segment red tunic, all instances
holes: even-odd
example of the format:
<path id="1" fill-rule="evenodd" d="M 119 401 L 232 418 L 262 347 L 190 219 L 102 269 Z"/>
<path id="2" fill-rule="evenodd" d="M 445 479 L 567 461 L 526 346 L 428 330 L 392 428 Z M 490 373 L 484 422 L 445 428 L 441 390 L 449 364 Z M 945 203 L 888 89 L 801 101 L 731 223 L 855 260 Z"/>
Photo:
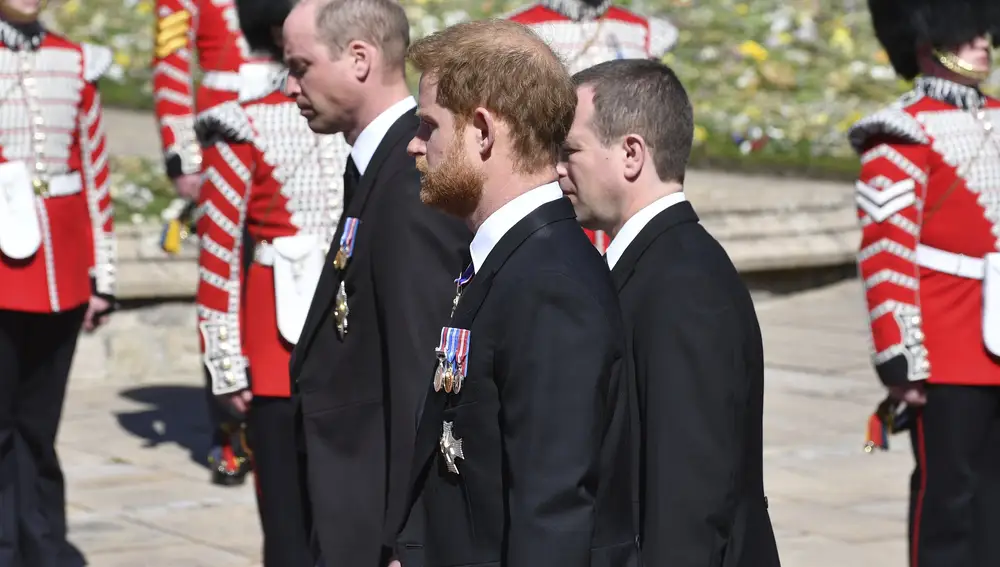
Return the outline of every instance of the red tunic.
<path id="1" fill-rule="evenodd" d="M 4 22 L 0 22 L 4 44 L 0 46 L 0 91 L 5 92 L 0 119 L 0 163 L 23 162 L 29 174 L 46 183 L 51 189 L 34 197 L 41 242 L 36 252 L 23 260 L 15 260 L 0 252 L 0 309 L 40 313 L 60 312 L 86 304 L 94 291 L 112 296 L 115 291 L 115 243 L 102 103 L 95 83 L 112 63 L 112 52 L 107 48 L 73 42 L 50 32 L 44 32 L 36 46 L 14 51 L 8 45 L 24 37 Z"/>
<path id="2" fill-rule="evenodd" d="M 570 72 L 574 73 L 605 61 L 627 58 L 660 58 L 675 44 L 678 30 L 666 19 L 645 17 L 607 2 L 597 7 L 591 7 L 577 0 L 547 0 L 540 3 L 530 5 L 508 14 L 506 18 L 530 27 L 544 39 L 567 63 Z M 604 232 L 584 230 L 603 254 L 609 241 Z"/>
<path id="3" fill-rule="evenodd" d="M 1000 125 L 1000 103 L 974 89 L 940 79 L 923 77 L 917 80 L 914 89 L 894 105 L 858 122 L 850 132 L 851 143 L 861 156 L 862 168 L 857 185 L 856 198 L 863 235 L 858 261 L 868 304 L 875 367 L 884 384 L 893 385 L 926 379 L 933 383 L 977 385 L 1000 385 L 1000 366 L 984 346 L 982 259 L 988 253 L 997 252 L 1000 233 L 1000 136 L 992 125 Z M 957 270 L 959 254 L 964 269 Z"/>
<path id="4" fill-rule="evenodd" d="M 173 176 L 200 172 L 201 156 L 194 132 L 195 111 L 200 112 L 220 103 L 236 99 L 239 86 L 238 68 L 249 58 L 249 50 L 240 30 L 235 0 L 156 0 L 157 22 L 153 63 L 153 91 L 156 115 L 160 126 L 161 140 L 168 172 Z M 192 59 L 196 50 L 198 65 L 204 74 L 197 89 L 193 86 Z"/>
<path id="5" fill-rule="evenodd" d="M 200 280 L 197 292 L 198 315 L 204 359 L 213 378 L 213 390 L 217 395 L 247 388 L 246 366 L 251 369 L 249 382 L 255 396 L 290 396 L 289 361 L 293 343 L 287 336 L 288 328 L 279 329 L 274 270 L 262 251 L 283 237 L 315 235 L 316 241 L 328 246 L 337 226 L 342 208 L 342 178 L 349 148 L 341 135 L 318 135 L 312 132 L 293 101 L 276 90 L 277 82 L 246 80 L 239 101 L 226 103 L 199 114 L 196 127 L 204 147 L 205 179 L 199 202 L 203 213 L 198 225 L 201 248 Z M 243 249 L 242 234 L 244 227 L 257 244 L 255 258 L 244 271 L 243 254 L 250 252 Z M 275 74 L 281 67 L 271 66 Z"/>

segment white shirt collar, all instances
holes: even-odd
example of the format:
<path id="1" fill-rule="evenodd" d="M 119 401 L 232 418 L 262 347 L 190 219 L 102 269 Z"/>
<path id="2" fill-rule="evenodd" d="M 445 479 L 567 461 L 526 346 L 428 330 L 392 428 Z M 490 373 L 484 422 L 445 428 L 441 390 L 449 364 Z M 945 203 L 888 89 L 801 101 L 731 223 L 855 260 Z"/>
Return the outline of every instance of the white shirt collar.
<path id="1" fill-rule="evenodd" d="M 526 192 L 511 200 L 489 216 L 479 228 L 470 244 L 470 248 L 473 265 L 476 272 L 480 270 L 487 257 L 495 246 L 510 229 L 537 208 L 549 202 L 562 198 L 563 194 L 557 182 L 552 182 Z"/>
<path id="2" fill-rule="evenodd" d="M 677 192 L 660 198 L 643 208 L 625 222 L 621 229 L 608 246 L 605 253 L 609 268 L 613 269 L 617 262 L 631 243 L 648 223 L 661 212 L 674 205 L 687 200 L 683 192 Z"/>
<path id="3" fill-rule="evenodd" d="M 351 149 L 351 156 L 360 174 L 363 175 L 373 156 L 385 135 L 392 126 L 403 115 L 417 106 L 414 97 L 409 96 L 392 105 L 384 111 L 362 130 Z"/>

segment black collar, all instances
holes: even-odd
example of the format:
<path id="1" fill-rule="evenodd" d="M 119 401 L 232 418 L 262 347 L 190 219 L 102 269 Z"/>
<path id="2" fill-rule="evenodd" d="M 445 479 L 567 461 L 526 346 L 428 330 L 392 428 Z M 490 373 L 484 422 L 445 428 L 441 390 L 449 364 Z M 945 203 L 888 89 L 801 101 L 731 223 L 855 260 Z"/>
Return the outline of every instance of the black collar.
<path id="1" fill-rule="evenodd" d="M 640 258 L 653 242 L 662 234 L 668 230 L 679 225 L 687 223 L 698 222 L 699 218 L 690 202 L 684 201 L 667 208 L 656 215 L 644 226 L 624 251 L 612 270 L 612 276 L 618 291 L 622 290 L 632 274 Z"/>
<path id="2" fill-rule="evenodd" d="M 914 89 L 917 93 L 946 103 L 964 110 L 977 110 L 986 107 L 986 97 L 978 88 L 960 84 L 940 77 L 920 76 L 915 80 Z"/>
<path id="3" fill-rule="evenodd" d="M 603 0 L 595 6 L 588 3 L 582 0 L 542 0 L 542 5 L 563 15 L 574 21 L 594 20 L 604 15 L 613 4 L 612 0 Z"/>
<path id="4" fill-rule="evenodd" d="M 0 20 L 0 41 L 8 48 L 15 51 L 26 50 L 35 50 L 39 48 L 45 36 L 45 31 L 40 22 L 34 22 L 26 24 L 15 24 L 4 20 Z"/>

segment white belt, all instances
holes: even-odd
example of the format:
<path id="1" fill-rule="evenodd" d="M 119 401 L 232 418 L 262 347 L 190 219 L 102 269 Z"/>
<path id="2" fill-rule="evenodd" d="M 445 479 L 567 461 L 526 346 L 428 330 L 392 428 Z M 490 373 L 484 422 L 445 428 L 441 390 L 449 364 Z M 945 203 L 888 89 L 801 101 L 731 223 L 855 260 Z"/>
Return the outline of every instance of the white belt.
<path id="1" fill-rule="evenodd" d="M 916 250 L 916 263 L 920 266 L 944 273 L 960 277 L 979 280 L 983 279 L 985 275 L 985 263 L 983 259 L 955 253 L 933 248 L 919 243 Z"/>
<path id="2" fill-rule="evenodd" d="M 254 261 L 259 264 L 264 266 L 273 267 L 274 265 L 276 252 L 274 247 L 270 242 L 262 241 L 256 244 L 254 251 Z"/>
<path id="3" fill-rule="evenodd" d="M 63 197 L 77 194 L 82 191 L 82 179 L 80 173 L 67 173 L 69 174 L 55 175 L 50 177 L 47 182 L 48 183 L 47 194 L 51 197 Z"/>
<path id="4" fill-rule="evenodd" d="M 238 72 L 223 71 L 208 71 L 202 77 L 201 85 L 218 91 L 239 92 L 241 83 L 240 76 Z"/>

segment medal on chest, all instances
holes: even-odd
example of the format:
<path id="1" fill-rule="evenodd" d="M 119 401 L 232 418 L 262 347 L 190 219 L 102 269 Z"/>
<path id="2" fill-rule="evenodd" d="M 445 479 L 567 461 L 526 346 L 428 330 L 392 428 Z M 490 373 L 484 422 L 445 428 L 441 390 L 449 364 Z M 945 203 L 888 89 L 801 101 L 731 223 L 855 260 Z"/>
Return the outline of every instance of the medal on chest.
<path id="1" fill-rule="evenodd" d="M 450 316 L 453 317 L 456 311 L 461 298 L 462 293 L 465 286 L 472 278 L 475 272 L 473 264 L 470 264 L 462 274 L 455 280 L 456 286 L 456 292 L 454 297 Z"/>
<path id="2" fill-rule="evenodd" d="M 340 239 L 339 247 L 333 263 L 335 268 L 343 272 L 352 256 L 356 240 L 357 231 L 361 220 L 353 217 L 346 217 L 344 225 L 344 229 Z M 343 340 L 348 330 L 348 316 L 350 312 L 344 279 L 342 274 L 341 281 L 335 299 L 333 314 L 338 336 Z"/>
<path id="3" fill-rule="evenodd" d="M 349 309 L 345 284 L 342 280 L 335 298 L 334 315 L 335 322 L 338 335 L 342 340 L 345 336 L 348 329 L 348 321 Z"/>
<path id="4" fill-rule="evenodd" d="M 339 270 L 344 270 L 353 254 L 357 231 L 360 224 L 360 219 L 353 217 L 347 217 L 345 220 L 344 229 L 340 240 L 339 247 L 334 260 L 334 267 Z"/>
<path id="5" fill-rule="evenodd" d="M 433 388 L 435 392 L 439 392 L 443 389 L 447 393 L 459 393 L 468 369 L 468 355 L 470 346 L 471 332 L 465 329 L 442 327 L 440 343 L 436 350 L 438 361 L 434 376 Z"/>
<path id="6" fill-rule="evenodd" d="M 444 458 L 447 469 L 454 474 L 460 474 L 458 469 L 456 460 L 460 458 L 465 459 L 462 439 L 455 437 L 453 431 L 454 423 L 446 421 L 443 424 L 443 429 L 441 438 L 439 442 L 439 446 L 441 453 Z"/>

